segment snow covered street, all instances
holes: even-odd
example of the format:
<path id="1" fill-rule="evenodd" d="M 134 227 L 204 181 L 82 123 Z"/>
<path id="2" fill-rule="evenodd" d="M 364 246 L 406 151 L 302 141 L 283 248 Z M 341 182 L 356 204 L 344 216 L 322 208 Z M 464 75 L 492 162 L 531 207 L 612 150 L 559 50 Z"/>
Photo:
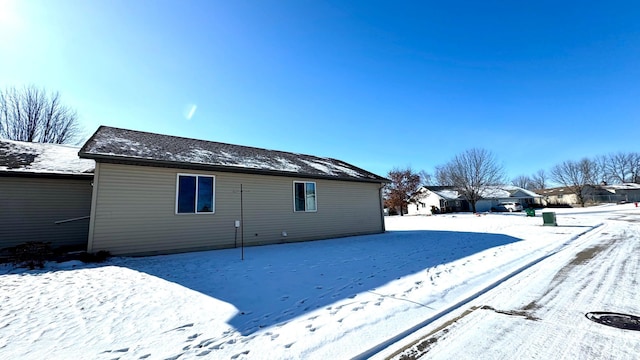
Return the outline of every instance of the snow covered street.
<path id="1" fill-rule="evenodd" d="M 509 280 L 429 327 L 411 336 L 418 339 L 410 342 L 406 339 L 378 354 L 377 358 L 412 359 L 422 357 L 432 359 L 536 359 L 637 359 L 640 349 L 639 332 L 607 326 L 588 320 L 585 314 L 592 312 L 610 312 L 639 316 L 638 296 L 640 292 L 637 277 L 640 272 L 640 216 L 628 214 L 607 221 L 604 225 L 577 240 L 554 256 L 546 259 Z"/>
<path id="2" fill-rule="evenodd" d="M 568 345 L 563 357 L 574 358 L 607 352 L 624 358 L 639 352 L 636 332 L 611 328 L 587 320 L 583 315 L 589 311 L 615 311 L 638 315 L 638 256 L 640 232 L 640 211 L 631 204 L 558 211 L 558 227 L 543 226 L 541 217 L 527 217 L 520 213 L 475 215 L 467 214 L 386 218 L 388 233 L 320 241 L 246 248 L 243 262 L 238 249 L 138 258 L 113 258 L 104 264 L 49 263 L 44 270 L 30 271 L 0 265 L 0 352 L 4 358 L 180 359 L 197 358 L 234 359 L 309 359 L 350 358 L 369 351 L 422 324 L 428 324 L 405 340 L 375 355 L 382 359 L 425 337 L 437 339 L 429 347 L 429 357 L 493 358 L 512 357 L 516 346 L 523 358 L 554 354 L 553 345 L 559 343 Z M 545 257 L 542 261 L 481 295 L 487 288 L 516 271 Z M 558 333 L 571 334 L 572 344 L 558 337 Z"/>

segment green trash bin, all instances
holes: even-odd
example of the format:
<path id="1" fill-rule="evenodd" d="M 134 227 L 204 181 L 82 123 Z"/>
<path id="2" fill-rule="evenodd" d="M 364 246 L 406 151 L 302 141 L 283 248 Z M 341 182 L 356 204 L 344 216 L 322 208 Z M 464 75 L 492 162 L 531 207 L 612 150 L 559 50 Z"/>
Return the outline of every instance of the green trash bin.
<path id="1" fill-rule="evenodd" d="M 556 217 L 556 216 L 555 212 L 544 212 L 542 213 L 543 221 L 543 225 L 546 226 L 557 226 Z"/>
<path id="2" fill-rule="evenodd" d="M 535 217 L 535 210 L 532 208 L 527 208 L 526 210 L 525 208 L 526 216 L 531 217 Z"/>

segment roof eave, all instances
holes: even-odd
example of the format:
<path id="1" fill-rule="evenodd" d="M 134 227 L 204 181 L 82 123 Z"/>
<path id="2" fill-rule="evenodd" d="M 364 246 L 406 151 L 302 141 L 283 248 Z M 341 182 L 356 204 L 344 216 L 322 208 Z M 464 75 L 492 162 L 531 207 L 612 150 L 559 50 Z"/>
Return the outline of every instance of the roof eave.
<path id="1" fill-rule="evenodd" d="M 294 177 L 301 178 L 334 180 L 373 183 L 390 183 L 390 180 L 383 178 L 377 178 L 373 179 L 351 177 L 309 174 L 273 170 L 269 170 L 248 168 L 194 163 L 135 158 L 111 155 L 87 153 L 81 150 L 79 153 L 80 158 L 92 159 L 97 162 L 128 165 L 148 166 L 183 169 L 237 173 L 264 175 Z"/>
<path id="2" fill-rule="evenodd" d="M 62 179 L 92 179 L 95 175 L 92 173 L 75 173 L 53 172 L 43 172 L 21 171 L 13 171 L 9 170 L 7 171 L 0 171 L 0 177 L 10 177 L 33 178 L 39 178 Z"/>

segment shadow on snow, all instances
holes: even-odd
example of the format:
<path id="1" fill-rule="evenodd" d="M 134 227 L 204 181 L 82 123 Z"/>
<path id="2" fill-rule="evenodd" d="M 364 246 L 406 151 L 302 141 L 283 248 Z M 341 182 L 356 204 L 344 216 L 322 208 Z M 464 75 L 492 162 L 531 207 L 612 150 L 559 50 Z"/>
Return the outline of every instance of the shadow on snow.
<path id="1" fill-rule="evenodd" d="M 245 260 L 240 261 L 241 249 L 232 249 L 134 259 L 130 259 L 123 265 L 178 284 L 201 293 L 229 303 L 237 308 L 238 312 L 228 323 L 244 335 L 250 334 L 262 328 L 285 322 L 311 311 L 377 288 L 398 279 L 438 265 L 448 263 L 494 247 L 521 241 L 516 238 L 499 234 L 439 231 L 392 231 L 383 234 L 244 248 Z"/>

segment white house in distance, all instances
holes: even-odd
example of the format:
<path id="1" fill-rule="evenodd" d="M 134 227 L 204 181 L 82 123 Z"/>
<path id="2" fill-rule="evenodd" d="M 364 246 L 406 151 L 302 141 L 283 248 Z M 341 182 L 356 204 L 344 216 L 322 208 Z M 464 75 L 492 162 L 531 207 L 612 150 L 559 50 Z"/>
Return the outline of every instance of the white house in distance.
<path id="1" fill-rule="evenodd" d="M 408 215 L 433 215 L 432 209 L 433 209 L 439 212 L 461 212 L 471 210 L 468 203 L 455 188 L 448 186 L 422 186 L 413 196 L 414 202 L 409 204 L 407 210 Z"/>
<path id="2" fill-rule="evenodd" d="M 449 186 L 422 186 L 413 197 L 414 203 L 408 205 L 408 215 L 429 215 L 433 214 L 432 209 L 440 213 L 459 212 L 471 211 L 471 207 L 468 201 L 460 191 L 453 187 Z M 476 212 L 486 212 L 496 208 L 500 203 L 509 202 L 520 202 L 524 209 L 538 202 L 541 196 L 531 191 L 518 187 L 510 185 L 488 187 L 482 194 L 482 199 L 476 203 Z"/>

